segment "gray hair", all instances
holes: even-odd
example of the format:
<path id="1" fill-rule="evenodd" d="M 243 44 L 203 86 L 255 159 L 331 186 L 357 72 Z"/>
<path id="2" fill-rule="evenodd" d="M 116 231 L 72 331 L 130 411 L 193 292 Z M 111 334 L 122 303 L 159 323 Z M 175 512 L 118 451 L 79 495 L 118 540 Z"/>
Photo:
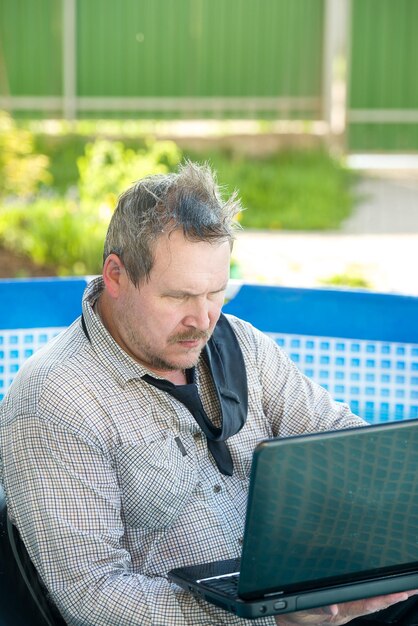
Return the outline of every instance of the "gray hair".
<path id="1" fill-rule="evenodd" d="M 233 244 L 235 230 L 239 227 L 235 216 L 243 209 L 235 191 L 225 203 L 222 199 L 221 192 L 214 173 L 208 164 L 200 165 L 187 161 L 179 167 L 177 173 L 152 175 L 140 180 L 121 195 L 109 225 L 104 246 L 104 260 L 112 253 L 118 255 L 124 265 L 130 280 L 136 286 L 145 279 L 148 279 L 154 263 L 154 250 L 156 242 L 163 233 L 181 229 L 187 240 L 215 242 L 226 240 Z"/>

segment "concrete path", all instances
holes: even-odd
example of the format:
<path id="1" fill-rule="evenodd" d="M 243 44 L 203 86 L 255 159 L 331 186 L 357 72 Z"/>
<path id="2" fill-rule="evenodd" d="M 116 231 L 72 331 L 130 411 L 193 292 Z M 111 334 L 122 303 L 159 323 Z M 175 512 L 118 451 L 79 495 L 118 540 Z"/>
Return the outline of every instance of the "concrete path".
<path id="1" fill-rule="evenodd" d="M 364 176 L 357 186 L 357 193 L 359 197 L 359 203 L 355 212 L 343 225 L 342 232 L 347 233 L 358 233 L 362 234 L 371 233 L 397 234 L 402 233 L 418 233 L 418 175 L 416 178 L 411 175 L 407 177 L 388 178 L 381 174 Z"/>
<path id="2" fill-rule="evenodd" d="M 354 213 L 343 225 L 341 231 L 322 234 L 315 233 L 243 231 L 238 235 L 233 255 L 239 266 L 243 281 L 306 287 L 322 286 L 324 282 L 338 275 L 348 275 L 353 279 L 357 277 L 363 279 L 374 290 L 418 295 L 418 169 L 410 171 L 364 172 L 357 188 L 360 200 Z"/>

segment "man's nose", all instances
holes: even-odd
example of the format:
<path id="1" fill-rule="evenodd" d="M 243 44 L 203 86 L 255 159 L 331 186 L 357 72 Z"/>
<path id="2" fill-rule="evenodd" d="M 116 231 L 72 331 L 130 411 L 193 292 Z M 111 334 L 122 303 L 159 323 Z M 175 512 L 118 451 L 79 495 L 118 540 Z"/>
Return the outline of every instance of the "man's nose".
<path id="1" fill-rule="evenodd" d="M 183 320 L 184 325 L 191 326 L 200 330 L 208 330 L 210 326 L 211 321 L 210 310 L 210 304 L 206 298 L 196 298 L 190 303 L 190 307 L 187 312 Z"/>

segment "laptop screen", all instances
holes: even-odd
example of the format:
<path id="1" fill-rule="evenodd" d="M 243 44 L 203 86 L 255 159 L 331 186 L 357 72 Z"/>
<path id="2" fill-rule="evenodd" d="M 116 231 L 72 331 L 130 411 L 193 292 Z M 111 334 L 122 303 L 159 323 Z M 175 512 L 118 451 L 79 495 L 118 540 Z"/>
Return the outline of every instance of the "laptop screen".
<path id="1" fill-rule="evenodd" d="M 285 592 L 339 583 L 415 570 L 418 566 L 418 422 L 403 422 L 273 440 L 260 444 L 254 454 L 239 586 L 239 594 L 246 598 L 279 589 Z"/>

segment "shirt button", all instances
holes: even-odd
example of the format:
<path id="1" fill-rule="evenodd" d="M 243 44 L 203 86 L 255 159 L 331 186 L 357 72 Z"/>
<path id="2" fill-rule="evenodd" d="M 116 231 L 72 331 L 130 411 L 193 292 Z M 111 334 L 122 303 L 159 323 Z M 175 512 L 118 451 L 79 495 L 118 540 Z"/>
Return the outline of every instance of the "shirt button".
<path id="1" fill-rule="evenodd" d="M 239 537 L 238 540 L 239 545 L 243 545 L 243 538 L 241 537 Z"/>
<path id="2" fill-rule="evenodd" d="M 201 435 L 201 433 L 197 432 L 196 431 L 193 435 L 193 438 L 196 440 L 200 439 Z"/>
<path id="3" fill-rule="evenodd" d="M 215 493 L 219 493 L 220 492 L 222 488 L 221 485 L 217 484 L 215 486 L 214 484 L 213 490 Z"/>

